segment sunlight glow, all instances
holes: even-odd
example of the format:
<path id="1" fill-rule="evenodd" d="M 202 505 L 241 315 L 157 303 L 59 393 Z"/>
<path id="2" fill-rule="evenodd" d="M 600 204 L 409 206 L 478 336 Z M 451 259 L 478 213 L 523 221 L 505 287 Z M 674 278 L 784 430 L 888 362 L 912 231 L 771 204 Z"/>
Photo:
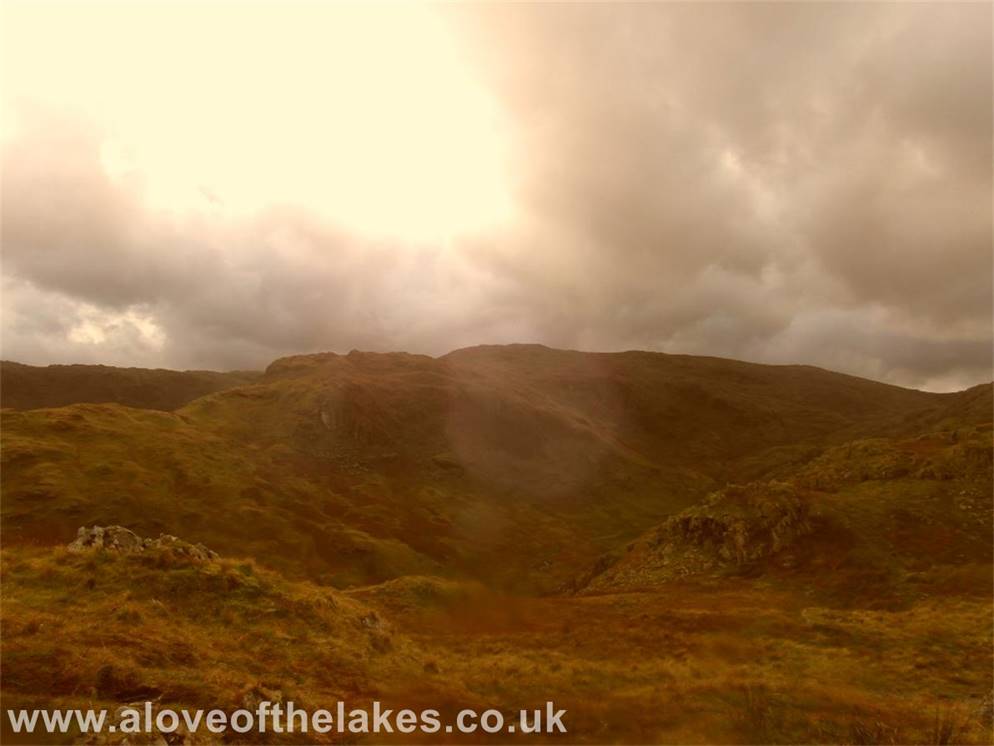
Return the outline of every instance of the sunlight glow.
<path id="1" fill-rule="evenodd" d="M 105 136 L 100 159 L 112 179 L 139 186 L 150 207 L 177 213 L 200 212 L 244 216 L 279 204 L 313 210 L 356 231 L 411 240 L 433 240 L 503 221 L 510 209 L 504 171 L 504 145 L 498 111 L 467 69 L 440 19 L 429 6 L 410 4 L 150 4 L 60 5 L 56 15 L 48 3 L 12 3 L 4 9 L 4 114 L 27 102 L 64 110 L 95 125 Z"/>

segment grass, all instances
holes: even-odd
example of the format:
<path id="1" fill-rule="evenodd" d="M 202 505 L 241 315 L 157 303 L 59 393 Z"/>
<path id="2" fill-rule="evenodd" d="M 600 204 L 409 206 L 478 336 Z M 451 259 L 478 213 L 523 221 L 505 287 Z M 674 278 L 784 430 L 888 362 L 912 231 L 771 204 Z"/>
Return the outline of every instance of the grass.
<path id="1" fill-rule="evenodd" d="M 765 588 L 750 579 L 716 584 L 681 583 L 653 592 L 571 598 L 479 600 L 464 607 L 440 609 L 433 614 L 393 612 L 394 622 L 428 653 L 443 677 L 418 682 L 419 700 L 497 703 L 510 711 L 550 697 L 569 710 L 572 738 L 584 742 L 747 743 L 845 743 L 868 727 L 893 736 L 896 743 L 932 743 L 935 707 L 973 711 L 990 688 L 990 601 L 963 602 L 951 608 L 931 603 L 868 620 L 857 614 L 805 606 L 805 600 Z M 980 716 L 964 721 L 958 737 L 965 743 L 986 743 Z"/>
<path id="2" fill-rule="evenodd" d="M 101 551 L 72 554 L 62 550 L 5 550 L 3 556 L 3 694 L 6 708 L 44 700 L 49 707 L 105 706 L 111 709 L 125 702 L 150 699 L 163 706 L 238 708 L 248 692 L 259 687 L 276 690 L 301 705 L 346 699 L 367 700 L 382 681 L 392 681 L 413 665 L 407 643 L 376 612 L 357 601 L 328 588 L 292 581 L 245 560 L 192 561 L 161 550 L 128 557 Z"/>
<path id="3" fill-rule="evenodd" d="M 237 708 L 261 688 L 307 707 L 331 706 L 340 699 L 361 706 L 375 698 L 395 707 L 435 707 L 450 715 L 462 707 L 497 708 L 508 714 L 552 700 L 568 710 L 569 740 L 578 742 L 751 743 L 990 743 L 990 725 L 982 707 L 991 688 L 991 597 L 979 588 L 962 597 L 929 596 L 900 611 L 843 608 L 765 578 L 699 576 L 665 583 L 645 591 L 572 596 L 526 597 L 497 592 L 477 583 L 430 577 L 408 577 L 345 592 L 286 577 L 235 557 L 201 563 L 163 551 L 134 555 L 15 547 L 2 552 L 3 706 L 113 707 L 150 698 L 160 706 Z"/>
<path id="4" fill-rule="evenodd" d="M 909 392 L 811 369 L 778 368 L 638 353 L 591 357 L 548 350 L 481 348 L 434 361 L 416 356 L 328 356 L 278 361 L 258 383 L 206 396 L 173 413 L 107 404 L 4 414 L 1 690 L 5 707 L 112 707 L 141 698 L 163 706 L 236 708 L 264 691 L 312 708 L 380 699 L 386 706 L 518 710 L 553 700 L 567 711 L 570 743 L 991 743 L 992 563 L 991 429 L 975 423 L 990 393 L 986 388 L 947 397 Z M 80 525 L 124 524 L 145 537 L 168 532 L 219 551 L 220 560 L 199 563 L 159 550 L 132 556 L 64 551 Z"/>

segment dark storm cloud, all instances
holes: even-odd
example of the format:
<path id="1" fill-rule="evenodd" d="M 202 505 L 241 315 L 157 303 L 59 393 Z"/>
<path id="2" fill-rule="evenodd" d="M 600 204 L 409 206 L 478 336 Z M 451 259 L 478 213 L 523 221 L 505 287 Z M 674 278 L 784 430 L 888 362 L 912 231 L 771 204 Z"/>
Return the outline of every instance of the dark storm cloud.
<path id="1" fill-rule="evenodd" d="M 443 12 L 477 76 L 499 102 L 509 127 L 516 217 L 511 223 L 445 247 L 370 240 L 298 209 L 280 208 L 237 220 L 200 214 L 179 220 L 146 209 L 139 185 L 110 180 L 102 163 L 101 132 L 43 109 L 26 114 L 19 136 L 5 146 L 3 219 L 4 357 L 36 362 L 92 359 L 185 367 L 259 367 L 280 354 L 328 349 L 401 349 L 433 353 L 480 342 L 532 341 L 589 349 L 641 348 L 815 364 L 906 384 L 946 388 L 991 378 L 991 8 L 985 4 L 740 4 L 558 4 L 446 6 Z"/>

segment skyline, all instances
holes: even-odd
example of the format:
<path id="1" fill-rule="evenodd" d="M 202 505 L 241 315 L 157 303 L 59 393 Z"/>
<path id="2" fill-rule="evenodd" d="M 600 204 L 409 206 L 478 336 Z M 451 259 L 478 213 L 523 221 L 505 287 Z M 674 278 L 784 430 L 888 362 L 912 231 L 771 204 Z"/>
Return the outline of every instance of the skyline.
<path id="1" fill-rule="evenodd" d="M 64 4 L 14 3 L 4 7 L 2 358 L 32 364 L 77 363 L 211 369 L 259 368 L 283 354 L 359 349 L 440 354 L 462 346 L 519 342 L 593 351 L 650 350 L 782 364 L 807 364 L 937 392 L 965 388 L 992 378 L 991 135 L 991 7 L 987 5 L 384 5 Z"/>

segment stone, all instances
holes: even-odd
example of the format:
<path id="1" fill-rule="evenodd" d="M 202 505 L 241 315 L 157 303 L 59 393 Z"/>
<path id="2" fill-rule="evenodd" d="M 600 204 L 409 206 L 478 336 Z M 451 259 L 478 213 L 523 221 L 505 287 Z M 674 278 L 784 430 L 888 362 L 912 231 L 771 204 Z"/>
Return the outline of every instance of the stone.
<path id="1" fill-rule="evenodd" d="M 76 539 L 68 545 L 68 550 L 75 553 L 91 550 L 111 550 L 123 553 L 138 553 L 150 550 L 167 550 L 175 554 L 206 562 L 218 558 L 218 554 L 200 543 L 194 544 L 184 541 L 173 535 L 162 534 L 156 539 L 142 538 L 128 529 L 120 526 L 94 526 L 90 528 L 84 526 L 79 528 Z"/>
<path id="2" fill-rule="evenodd" d="M 78 530 L 76 539 L 68 546 L 69 551 L 80 552 L 89 549 L 106 549 L 129 553 L 140 552 L 143 548 L 143 541 L 137 534 L 121 526 L 111 526 L 107 527 L 93 526 L 92 528 L 82 527 Z"/>

